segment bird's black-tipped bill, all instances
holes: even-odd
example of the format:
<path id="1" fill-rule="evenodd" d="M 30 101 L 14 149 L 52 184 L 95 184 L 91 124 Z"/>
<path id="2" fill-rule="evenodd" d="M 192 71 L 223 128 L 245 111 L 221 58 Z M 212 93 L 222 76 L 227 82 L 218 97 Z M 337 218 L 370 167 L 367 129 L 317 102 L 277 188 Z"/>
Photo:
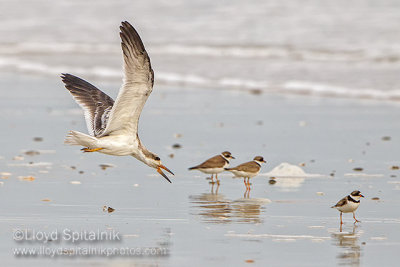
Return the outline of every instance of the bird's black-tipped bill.
<path id="1" fill-rule="evenodd" d="M 364 197 L 361 193 L 360 196 L 360 197 Z"/>
<path id="2" fill-rule="evenodd" d="M 171 174 L 174 175 L 172 171 L 171 171 L 166 167 L 164 165 L 160 165 L 157 169 L 157 172 L 163 176 L 168 182 L 172 183 L 168 177 L 166 175 L 161 169 L 161 168 L 165 170 Z"/>

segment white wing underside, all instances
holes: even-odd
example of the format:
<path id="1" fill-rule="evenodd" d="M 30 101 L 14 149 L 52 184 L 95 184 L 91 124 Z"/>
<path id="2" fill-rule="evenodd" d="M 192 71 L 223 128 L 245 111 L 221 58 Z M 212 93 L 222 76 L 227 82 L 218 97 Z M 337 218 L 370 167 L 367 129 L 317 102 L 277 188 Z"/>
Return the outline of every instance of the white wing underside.
<path id="1" fill-rule="evenodd" d="M 61 76 L 66 88 L 68 89 L 78 104 L 82 107 L 89 134 L 96 137 L 100 137 L 108 135 L 123 135 L 136 136 L 138 129 L 138 121 L 144 105 L 152 91 L 154 76 L 149 57 L 139 36 L 135 29 L 127 22 L 122 22 L 120 29 L 121 45 L 123 53 L 123 65 L 124 73 L 123 84 L 115 101 L 103 92 L 91 84 L 75 76 L 68 74 L 64 74 Z"/>
<path id="2" fill-rule="evenodd" d="M 124 76 L 123 83 L 116 100 L 110 112 L 106 127 L 104 131 L 100 136 L 111 135 L 129 135 L 136 136 L 138 129 L 138 121 L 144 105 L 151 92 L 153 87 L 154 75 L 148 55 L 138 34 L 134 28 L 127 22 L 122 22 L 122 26 L 120 27 L 121 45 L 123 51 L 124 63 Z"/>

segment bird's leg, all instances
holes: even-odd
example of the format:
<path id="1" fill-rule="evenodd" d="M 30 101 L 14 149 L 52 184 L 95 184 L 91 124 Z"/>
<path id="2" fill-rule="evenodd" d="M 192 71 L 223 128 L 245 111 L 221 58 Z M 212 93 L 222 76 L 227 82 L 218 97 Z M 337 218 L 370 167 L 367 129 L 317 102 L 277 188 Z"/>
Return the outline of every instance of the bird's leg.
<path id="1" fill-rule="evenodd" d="M 247 182 L 249 190 L 250 191 L 251 190 L 250 181 L 250 177 L 247 178 Z"/>
<path id="2" fill-rule="evenodd" d="M 103 149 L 105 148 L 98 148 L 90 149 L 88 147 L 80 149 L 84 152 L 95 152 Z"/>
<path id="3" fill-rule="evenodd" d="M 357 220 L 355 217 L 355 213 L 353 211 L 353 217 L 355 221 L 355 223 L 360 222 L 362 221 Z"/>
<path id="4" fill-rule="evenodd" d="M 219 182 L 218 177 L 216 173 L 215 176 L 217 185 L 221 184 L 220 183 L 220 180 Z"/>
<path id="5" fill-rule="evenodd" d="M 247 189 L 247 187 L 246 178 L 244 178 L 244 184 L 246 187 L 246 191 Z"/>
<path id="6" fill-rule="evenodd" d="M 344 224 L 343 223 L 342 218 L 342 212 L 340 212 L 340 225 Z"/>

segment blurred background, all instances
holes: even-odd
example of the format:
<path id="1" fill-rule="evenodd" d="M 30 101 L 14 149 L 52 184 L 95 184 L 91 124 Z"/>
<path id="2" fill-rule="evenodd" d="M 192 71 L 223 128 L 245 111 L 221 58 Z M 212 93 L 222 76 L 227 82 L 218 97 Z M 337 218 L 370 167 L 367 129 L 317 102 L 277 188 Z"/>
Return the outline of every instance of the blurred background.
<path id="1" fill-rule="evenodd" d="M 398 77 L 400 69 L 400 11 L 400 2 L 391 0 L 378 1 L 358 0 L 349 2 L 345 0 L 329 1 L 312 0 L 304 1 L 259 0 L 245 1 L 237 0 L 213 1 L 209 0 L 201 1 L 166 0 L 144 1 L 119 0 L 113 1 L 100 0 L 92 1 L 60 0 L 56 1 L 36 0 L 9 1 L 2 0 L 0 14 L 0 69 L 51 76 L 64 72 L 70 72 L 88 79 L 107 79 L 115 81 L 121 78 L 121 63 L 118 28 L 122 19 L 131 22 L 142 37 L 151 57 L 156 76 L 156 84 L 165 84 L 174 86 L 222 88 L 240 90 L 259 90 L 283 93 L 400 100 L 400 81 Z"/>

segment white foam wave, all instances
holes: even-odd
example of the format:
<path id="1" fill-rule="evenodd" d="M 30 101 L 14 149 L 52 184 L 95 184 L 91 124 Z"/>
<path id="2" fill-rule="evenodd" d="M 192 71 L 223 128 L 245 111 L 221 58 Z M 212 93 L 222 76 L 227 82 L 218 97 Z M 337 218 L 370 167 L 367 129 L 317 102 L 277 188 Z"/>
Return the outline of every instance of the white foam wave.
<path id="1" fill-rule="evenodd" d="M 311 49 L 297 48 L 285 45 L 278 45 L 274 46 L 270 45 L 209 45 L 203 44 L 199 45 L 183 44 L 149 44 L 146 49 L 152 54 L 192 56 L 228 57 L 235 58 L 279 58 L 297 60 L 326 61 L 363 61 L 396 62 L 400 61 L 399 51 L 391 51 L 375 49 L 370 51 L 354 50 Z M 0 44 L 0 54 L 5 55 L 45 54 L 77 53 L 84 54 L 107 53 L 120 53 L 120 48 L 118 44 L 96 43 L 57 43 L 47 42 L 43 43 L 37 42 L 25 42 L 23 43 L 6 43 Z"/>
<path id="2" fill-rule="evenodd" d="M 292 93 L 312 95 L 327 96 L 339 97 L 354 98 L 374 99 L 385 100 L 400 100 L 400 90 L 388 90 L 386 91 L 368 88 L 358 89 L 360 88 L 349 88 L 338 86 L 334 86 L 330 85 L 304 81 L 289 81 L 284 83 L 282 87 L 286 92 Z"/>
<path id="3" fill-rule="evenodd" d="M 256 80 L 233 77 L 222 77 L 218 79 L 214 79 L 198 75 L 164 72 L 157 72 L 156 77 L 156 83 L 177 86 L 188 86 L 214 88 L 221 88 L 245 90 L 253 90 L 255 89 L 266 92 L 312 95 L 320 96 L 385 100 L 400 101 L 400 90 L 382 90 L 366 88 L 349 88 L 338 86 L 307 81 L 288 81 L 282 84 L 271 84 L 267 81 L 263 80 Z M 50 65 L 40 62 L 24 60 L 14 57 L 0 57 L 0 69 L 11 70 L 19 72 L 34 73 L 49 75 L 59 75 L 67 70 L 71 73 L 80 76 L 92 76 L 107 79 L 122 79 L 122 72 L 120 68 L 100 67 L 74 67 L 62 65 Z"/>

